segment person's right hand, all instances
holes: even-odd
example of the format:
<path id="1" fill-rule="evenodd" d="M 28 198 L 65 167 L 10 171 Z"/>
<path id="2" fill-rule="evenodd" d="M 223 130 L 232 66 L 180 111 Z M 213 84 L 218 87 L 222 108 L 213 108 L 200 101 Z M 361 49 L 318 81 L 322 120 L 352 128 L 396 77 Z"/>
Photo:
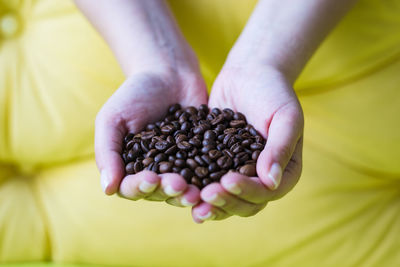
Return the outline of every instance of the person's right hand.
<path id="1" fill-rule="evenodd" d="M 161 119 L 170 105 L 179 103 L 183 106 L 197 106 L 207 103 L 207 93 L 205 84 L 199 72 L 181 72 L 169 70 L 165 72 L 157 71 L 153 73 L 144 72 L 131 75 L 108 100 L 97 115 L 95 131 L 95 151 L 97 165 L 101 173 L 101 182 L 104 192 L 109 195 L 116 193 L 125 198 L 135 200 L 144 198 L 149 200 L 160 201 L 168 200 L 168 203 L 178 206 L 194 206 L 200 199 L 199 189 L 192 185 L 188 185 L 182 176 L 172 173 L 158 175 L 150 171 L 143 171 L 133 175 L 125 176 L 125 168 L 121 155 L 124 136 L 128 133 L 136 133 L 141 131 L 147 124 Z"/>

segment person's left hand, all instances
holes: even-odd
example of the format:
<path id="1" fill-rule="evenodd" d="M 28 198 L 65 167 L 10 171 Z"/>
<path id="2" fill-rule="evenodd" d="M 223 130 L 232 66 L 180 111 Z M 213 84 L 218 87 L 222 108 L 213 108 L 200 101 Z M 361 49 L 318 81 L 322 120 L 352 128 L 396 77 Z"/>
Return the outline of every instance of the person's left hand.
<path id="1" fill-rule="evenodd" d="M 269 201 L 278 199 L 290 191 L 295 185 L 300 177 L 302 165 L 302 148 L 304 119 L 301 107 L 291 85 L 282 73 L 274 69 L 260 66 L 250 68 L 224 68 L 219 75 L 214 83 L 209 102 L 209 107 L 229 108 L 243 113 L 247 118 L 248 122 L 254 126 L 267 141 L 265 148 L 261 153 L 257 162 L 257 177 L 248 177 L 231 171 L 222 177 L 220 183 L 213 183 L 205 187 L 201 192 L 202 202 L 192 208 L 192 216 L 195 222 L 200 223 L 206 220 L 221 220 L 233 215 L 245 217 L 254 215 L 263 209 Z"/>

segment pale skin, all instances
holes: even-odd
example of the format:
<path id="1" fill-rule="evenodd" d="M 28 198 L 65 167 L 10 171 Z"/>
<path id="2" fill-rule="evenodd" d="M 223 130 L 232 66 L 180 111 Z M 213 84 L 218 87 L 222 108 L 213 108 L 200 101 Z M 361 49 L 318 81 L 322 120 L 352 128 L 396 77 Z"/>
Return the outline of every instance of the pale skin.
<path id="1" fill-rule="evenodd" d="M 299 1 L 285 0 L 260 0 L 242 33 L 232 49 L 221 71 L 213 85 L 211 95 L 207 100 L 206 86 L 200 73 L 196 56 L 185 40 L 166 4 L 161 0 L 98 0 L 76 0 L 77 5 L 89 19 L 109 44 L 127 77 L 125 81 L 103 106 L 96 118 L 95 141 L 96 162 L 101 173 L 101 183 L 106 194 L 110 195 L 117 193 L 122 197 L 133 200 L 143 199 L 166 202 L 176 206 L 192 206 L 192 217 L 195 222 L 201 223 L 207 220 L 222 220 L 234 215 L 245 217 L 255 215 L 265 207 L 269 201 L 275 200 L 287 194 L 296 184 L 301 174 L 304 118 L 301 107 L 292 86 L 297 77 L 319 44 L 356 1 L 318 0 Z M 197 106 L 206 102 L 211 107 L 229 108 L 244 113 L 251 124 L 268 140 L 257 162 L 257 177 L 246 177 L 237 173 L 228 173 L 217 183 L 210 184 L 200 191 L 195 186 L 186 184 L 182 176 L 173 173 L 160 175 L 147 171 L 124 177 L 124 166 L 120 155 L 123 137 L 126 133 L 139 131 L 148 123 L 160 119 L 169 105 L 174 103 Z"/>

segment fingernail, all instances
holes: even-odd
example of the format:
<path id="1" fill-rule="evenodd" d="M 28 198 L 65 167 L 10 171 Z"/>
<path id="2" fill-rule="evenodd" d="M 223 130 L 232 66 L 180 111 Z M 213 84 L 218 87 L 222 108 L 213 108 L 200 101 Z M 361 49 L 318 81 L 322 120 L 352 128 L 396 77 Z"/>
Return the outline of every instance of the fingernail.
<path id="1" fill-rule="evenodd" d="M 184 197 L 181 198 L 181 203 L 183 206 L 190 207 L 195 205 L 198 203 L 193 203 L 189 201 Z"/>
<path id="2" fill-rule="evenodd" d="M 106 191 L 110 183 L 110 180 L 105 170 L 104 169 L 101 173 L 101 185 L 104 192 L 105 194 L 106 192 Z"/>
<path id="3" fill-rule="evenodd" d="M 203 200 L 205 200 L 205 201 L 210 203 L 216 206 L 221 206 L 225 205 L 226 201 L 220 197 L 216 192 L 215 194 L 214 194 L 210 196 L 203 196 Z"/>
<path id="4" fill-rule="evenodd" d="M 176 196 L 182 193 L 182 191 L 177 191 L 173 189 L 171 185 L 167 185 L 164 189 L 164 192 L 169 196 Z"/>
<path id="5" fill-rule="evenodd" d="M 144 180 L 140 183 L 139 187 L 140 188 L 138 189 L 144 193 L 149 193 L 154 191 L 158 184 L 156 183 L 151 183 L 145 180 Z"/>
<path id="6" fill-rule="evenodd" d="M 203 215 L 198 215 L 198 218 L 204 221 L 208 220 L 212 220 L 215 219 L 216 215 L 214 214 L 210 211 L 207 214 Z"/>
<path id="7" fill-rule="evenodd" d="M 282 175 L 282 170 L 279 164 L 278 163 L 274 163 L 271 167 L 269 172 L 268 177 L 270 180 L 272 184 L 268 187 L 272 190 L 273 190 L 277 189 L 281 181 Z"/>
<path id="8" fill-rule="evenodd" d="M 224 187 L 231 193 L 237 195 L 241 194 L 242 191 L 240 187 L 235 183 L 227 183 L 229 184 L 225 184 Z"/>

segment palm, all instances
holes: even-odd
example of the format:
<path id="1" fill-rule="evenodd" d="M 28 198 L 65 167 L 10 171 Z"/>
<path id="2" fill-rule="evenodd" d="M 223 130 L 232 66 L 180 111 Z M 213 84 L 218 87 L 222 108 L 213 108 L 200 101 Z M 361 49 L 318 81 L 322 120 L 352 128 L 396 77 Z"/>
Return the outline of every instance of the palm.
<path id="1" fill-rule="evenodd" d="M 237 173 L 229 173 L 224 176 L 219 183 L 210 184 L 201 191 L 201 197 L 204 202 L 200 203 L 192 209 L 192 216 L 196 222 L 213 219 L 218 220 L 224 219 L 232 215 L 247 216 L 254 215 L 265 207 L 268 201 L 280 198 L 291 190 L 299 179 L 301 171 L 302 136 L 303 128 L 303 118 L 302 111 L 296 96 L 286 79 L 276 72 L 262 70 L 245 73 L 242 69 L 240 71 L 232 70 L 223 70 L 219 75 L 213 86 L 209 102 L 210 107 L 230 108 L 243 113 L 247 119 L 267 140 L 266 146 L 259 156 L 257 163 L 257 177 L 246 177 Z M 273 171 L 272 165 L 280 165 L 278 172 Z M 270 179 L 271 175 L 280 179 Z"/>
<path id="2" fill-rule="evenodd" d="M 131 76 L 125 82 L 109 99 L 104 105 L 98 114 L 96 120 L 96 135 L 95 142 L 96 158 L 97 164 L 102 173 L 102 182 L 103 188 L 107 194 L 112 194 L 118 191 L 121 181 L 125 174 L 124 164 L 121 159 L 122 141 L 125 135 L 130 132 L 138 132 L 142 130 L 146 124 L 153 122 L 162 118 L 168 107 L 172 104 L 179 103 L 184 106 L 192 105 L 197 106 L 207 102 L 207 93 L 205 85 L 202 78 L 196 74 L 188 74 L 183 77 L 173 73 L 162 74 L 158 73 L 151 74 L 147 73 L 142 73 Z M 179 178 L 173 177 L 170 179 L 175 180 L 175 185 L 185 187 L 186 185 L 181 182 Z M 125 181 L 129 182 L 136 183 L 143 178 L 134 177 Z M 149 177 L 153 174 L 148 174 L 143 179 L 154 180 L 160 180 L 156 177 Z M 121 189 L 129 191 L 130 184 Z"/>
<path id="3" fill-rule="evenodd" d="M 256 72 L 241 74 L 230 72 L 226 74 L 222 72 L 215 82 L 209 101 L 210 106 L 229 107 L 245 114 L 249 123 L 251 123 L 264 137 L 268 137 L 268 131 L 272 120 L 288 120 L 295 124 L 301 124 L 300 130 L 302 131 L 303 120 L 302 115 L 302 111 L 296 96 L 291 87 L 280 75 L 273 73 L 266 75 L 265 70 L 258 73 Z M 301 146 L 302 138 L 300 138 L 295 150 L 296 151 L 292 151 L 292 156 L 285 169 L 283 174 L 285 186 L 279 190 L 286 192 L 295 185 L 300 175 L 301 169 Z M 258 173 L 262 169 L 257 166 Z"/>
<path id="4" fill-rule="evenodd" d="M 148 123 L 156 121 L 162 117 L 169 106 L 178 102 L 184 106 L 193 105 L 197 106 L 207 101 L 207 96 L 204 84 L 200 81 L 194 79 L 187 81 L 181 81 L 175 80 L 169 81 L 159 76 L 146 74 L 134 76 L 128 79 L 109 100 L 103 108 L 109 110 L 114 110 L 113 114 L 114 120 L 120 120 L 124 122 L 121 126 L 120 130 L 124 133 L 128 132 L 138 132 Z"/>

